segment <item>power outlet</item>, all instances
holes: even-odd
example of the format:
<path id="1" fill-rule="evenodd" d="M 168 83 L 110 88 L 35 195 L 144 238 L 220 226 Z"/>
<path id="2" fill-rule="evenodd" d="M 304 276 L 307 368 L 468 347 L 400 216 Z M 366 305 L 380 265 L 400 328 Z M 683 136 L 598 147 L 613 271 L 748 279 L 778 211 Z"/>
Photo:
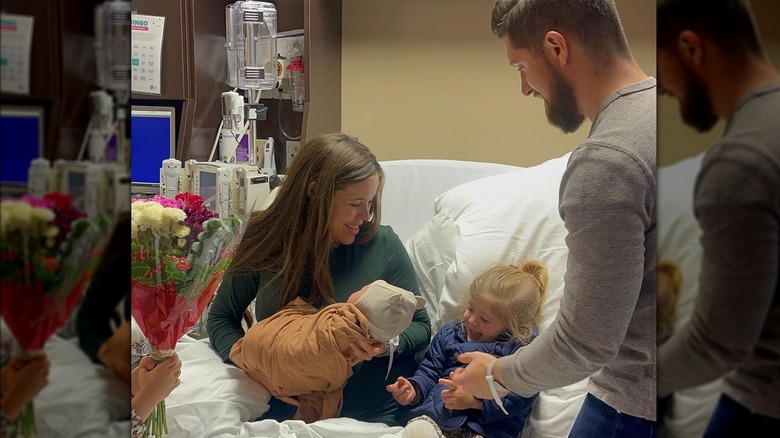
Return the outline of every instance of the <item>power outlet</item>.
<path id="1" fill-rule="evenodd" d="M 293 159 L 298 152 L 300 148 L 300 141 L 286 141 L 286 159 L 285 168 L 289 168 L 290 165 Z"/>

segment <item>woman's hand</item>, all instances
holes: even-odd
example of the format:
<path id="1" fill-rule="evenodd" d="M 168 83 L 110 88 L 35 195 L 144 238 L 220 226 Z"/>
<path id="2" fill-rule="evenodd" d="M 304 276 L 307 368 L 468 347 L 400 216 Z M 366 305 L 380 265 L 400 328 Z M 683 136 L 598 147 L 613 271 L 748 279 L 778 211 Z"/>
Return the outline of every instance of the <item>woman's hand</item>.
<path id="1" fill-rule="evenodd" d="M 140 360 L 138 365 L 131 372 L 131 397 L 134 397 L 138 392 L 140 388 L 138 377 L 141 369 L 145 369 L 151 371 L 155 366 L 154 360 L 152 360 L 150 356 L 143 356 Z"/>
<path id="2" fill-rule="evenodd" d="M 392 393 L 393 398 L 402 406 L 406 406 L 414 402 L 417 397 L 417 394 L 415 389 L 407 379 L 399 376 L 396 382 L 386 386 L 386 390 Z"/>
<path id="3" fill-rule="evenodd" d="M 49 362 L 47 356 L 43 355 L 26 362 L 17 357 L 13 357 L 2 370 L 0 377 L 0 382 L 2 386 L 3 397 L 0 405 L 8 418 L 14 420 L 26 404 L 31 400 L 48 384 Z"/>
<path id="4" fill-rule="evenodd" d="M 349 348 L 349 357 L 348 361 L 350 366 L 353 366 L 362 361 L 366 360 L 370 360 L 380 354 L 384 351 L 385 343 L 377 342 L 373 343 L 366 339 L 361 339 L 360 341 L 352 343 Z"/>
<path id="5" fill-rule="evenodd" d="M 181 382 L 179 378 L 181 373 L 181 367 L 182 363 L 175 351 L 172 356 L 150 369 L 148 368 L 149 362 L 144 360 L 148 357 L 143 358 L 139 364 L 133 372 L 133 376 L 138 378 L 131 385 L 139 389 L 133 398 L 132 403 L 133 407 L 140 418 L 145 421 L 148 416 L 158 403 L 167 397 L 175 387 L 179 386 Z M 148 360 L 154 364 L 150 357 Z"/>

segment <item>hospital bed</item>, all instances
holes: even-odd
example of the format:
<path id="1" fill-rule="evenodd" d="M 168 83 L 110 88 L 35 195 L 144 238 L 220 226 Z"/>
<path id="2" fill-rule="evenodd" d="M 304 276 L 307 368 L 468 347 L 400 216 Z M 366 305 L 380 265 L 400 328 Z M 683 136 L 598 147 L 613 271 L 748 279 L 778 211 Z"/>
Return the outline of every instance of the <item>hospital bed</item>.
<path id="1" fill-rule="evenodd" d="M 546 329 L 555 317 L 563 287 L 567 250 L 564 240 L 566 233 L 557 210 L 559 185 L 569 154 L 526 168 L 496 164 L 445 160 L 402 160 L 381 163 L 387 175 L 383 199 L 383 223 L 392 225 L 405 244 L 415 268 L 421 292 L 425 297 L 434 332 L 446 322 L 473 277 L 485 267 L 532 257 L 546 263 L 550 274 L 547 299 L 542 313 L 541 330 Z M 180 340 L 176 349 L 183 362 L 181 384 L 167 397 L 169 437 L 278 437 L 282 438 L 327 437 L 381 438 L 401 436 L 401 428 L 343 418 L 328 419 L 309 424 L 298 421 L 253 421 L 267 410 L 270 394 L 240 369 L 222 362 L 206 338 L 198 339 L 193 332 Z M 688 319 L 695 294 L 699 260 L 698 231 L 691 207 L 693 182 L 701 157 L 697 157 L 659 170 L 659 257 L 675 261 L 683 268 L 685 279 L 678 314 L 678 326 Z M 95 409 L 101 420 L 109 419 L 109 427 L 120 430 L 128 424 L 117 420 L 113 410 L 125 407 L 113 392 L 106 395 L 97 394 L 113 376 L 78 357 L 70 341 L 53 340 L 47 347 L 69 351 L 52 362 L 52 370 L 59 369 L 51 384 L 36 400 L 37 407 L 53 414 L 70 402 L 64 417 L 51 417 L 45 430 L 56 430 L 57 423 L 77 428 L 73 422 L 90 409 Z M 541 392 L 521 437 L 525 438 L 566 437 L 584 399 L 587 379 L 562 388 Z M 719 382 L 677 394 L 668 425 L 658 436 L 699 437 L 718 398 Z M 64 387 L 55 385 L 61 377 L 78 373 L 83 383 L 78 387 L 93 398 L 65 396 Z M 140 333 L 134 329 L 134 345 L 143 346 Z M 105 408 L 93 407 L 98 401 L 109 406 Z"/>

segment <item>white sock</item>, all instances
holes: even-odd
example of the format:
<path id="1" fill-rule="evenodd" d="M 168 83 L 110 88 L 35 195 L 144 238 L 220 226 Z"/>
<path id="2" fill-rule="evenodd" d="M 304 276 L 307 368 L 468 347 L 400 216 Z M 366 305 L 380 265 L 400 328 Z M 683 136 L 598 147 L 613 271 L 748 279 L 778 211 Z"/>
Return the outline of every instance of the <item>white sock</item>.
<path id="1" fill-rule="evenodd" d="M 427 421 L 421 419 L 410 421 L 404 428 L 401 437 L 404 438 L 441 438 L 442 436 L 435 426 Z"/>

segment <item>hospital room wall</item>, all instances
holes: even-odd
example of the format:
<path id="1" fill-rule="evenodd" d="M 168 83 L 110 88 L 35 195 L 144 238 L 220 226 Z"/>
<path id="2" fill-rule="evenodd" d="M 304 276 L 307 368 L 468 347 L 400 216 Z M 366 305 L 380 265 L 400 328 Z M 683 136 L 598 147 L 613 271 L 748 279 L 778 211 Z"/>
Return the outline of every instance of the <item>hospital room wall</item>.
<path id="1" fill-rule="evenodd" d="M 672 97 L 660 96 L 658 106 L 658 165 L 661 166 L 673 164 L 681 160 L 695 156 L 702 152 L 721 137 L 726 124 L 722 120 L 707 133 L 699 133 L 682 122 L 679 113 L 679 105 Z M 750 0 L 755 19 L 759 28 L 766 52 L 776 67 L 780 67 L 780 29 L 777 25 L 777 21 L 780 16 L 780 3 L 776 0 Z"/>
<path id="2" fill-rule="evenodd" d="M 531 166 L 567 153 L 586 137 L 590 126 L 587 121 L 575 134 L 564 134 L 546 122 L 542 100 L 521 96 L 519 75 L 507 62 L 502 43 L 490 32 L 490 20 L 493 2 L 484 0 L 408 0 L 384 1 L 342 0 L 342 89 L 341 130 L 355 136 L 372 149 L 380 160 L 431 158 L 494 162 L 523 166 Z M 617 5 L 634 56 L 646 73 L 655 76 L 655 2 L 651 0 L 617 0 Z"/>

